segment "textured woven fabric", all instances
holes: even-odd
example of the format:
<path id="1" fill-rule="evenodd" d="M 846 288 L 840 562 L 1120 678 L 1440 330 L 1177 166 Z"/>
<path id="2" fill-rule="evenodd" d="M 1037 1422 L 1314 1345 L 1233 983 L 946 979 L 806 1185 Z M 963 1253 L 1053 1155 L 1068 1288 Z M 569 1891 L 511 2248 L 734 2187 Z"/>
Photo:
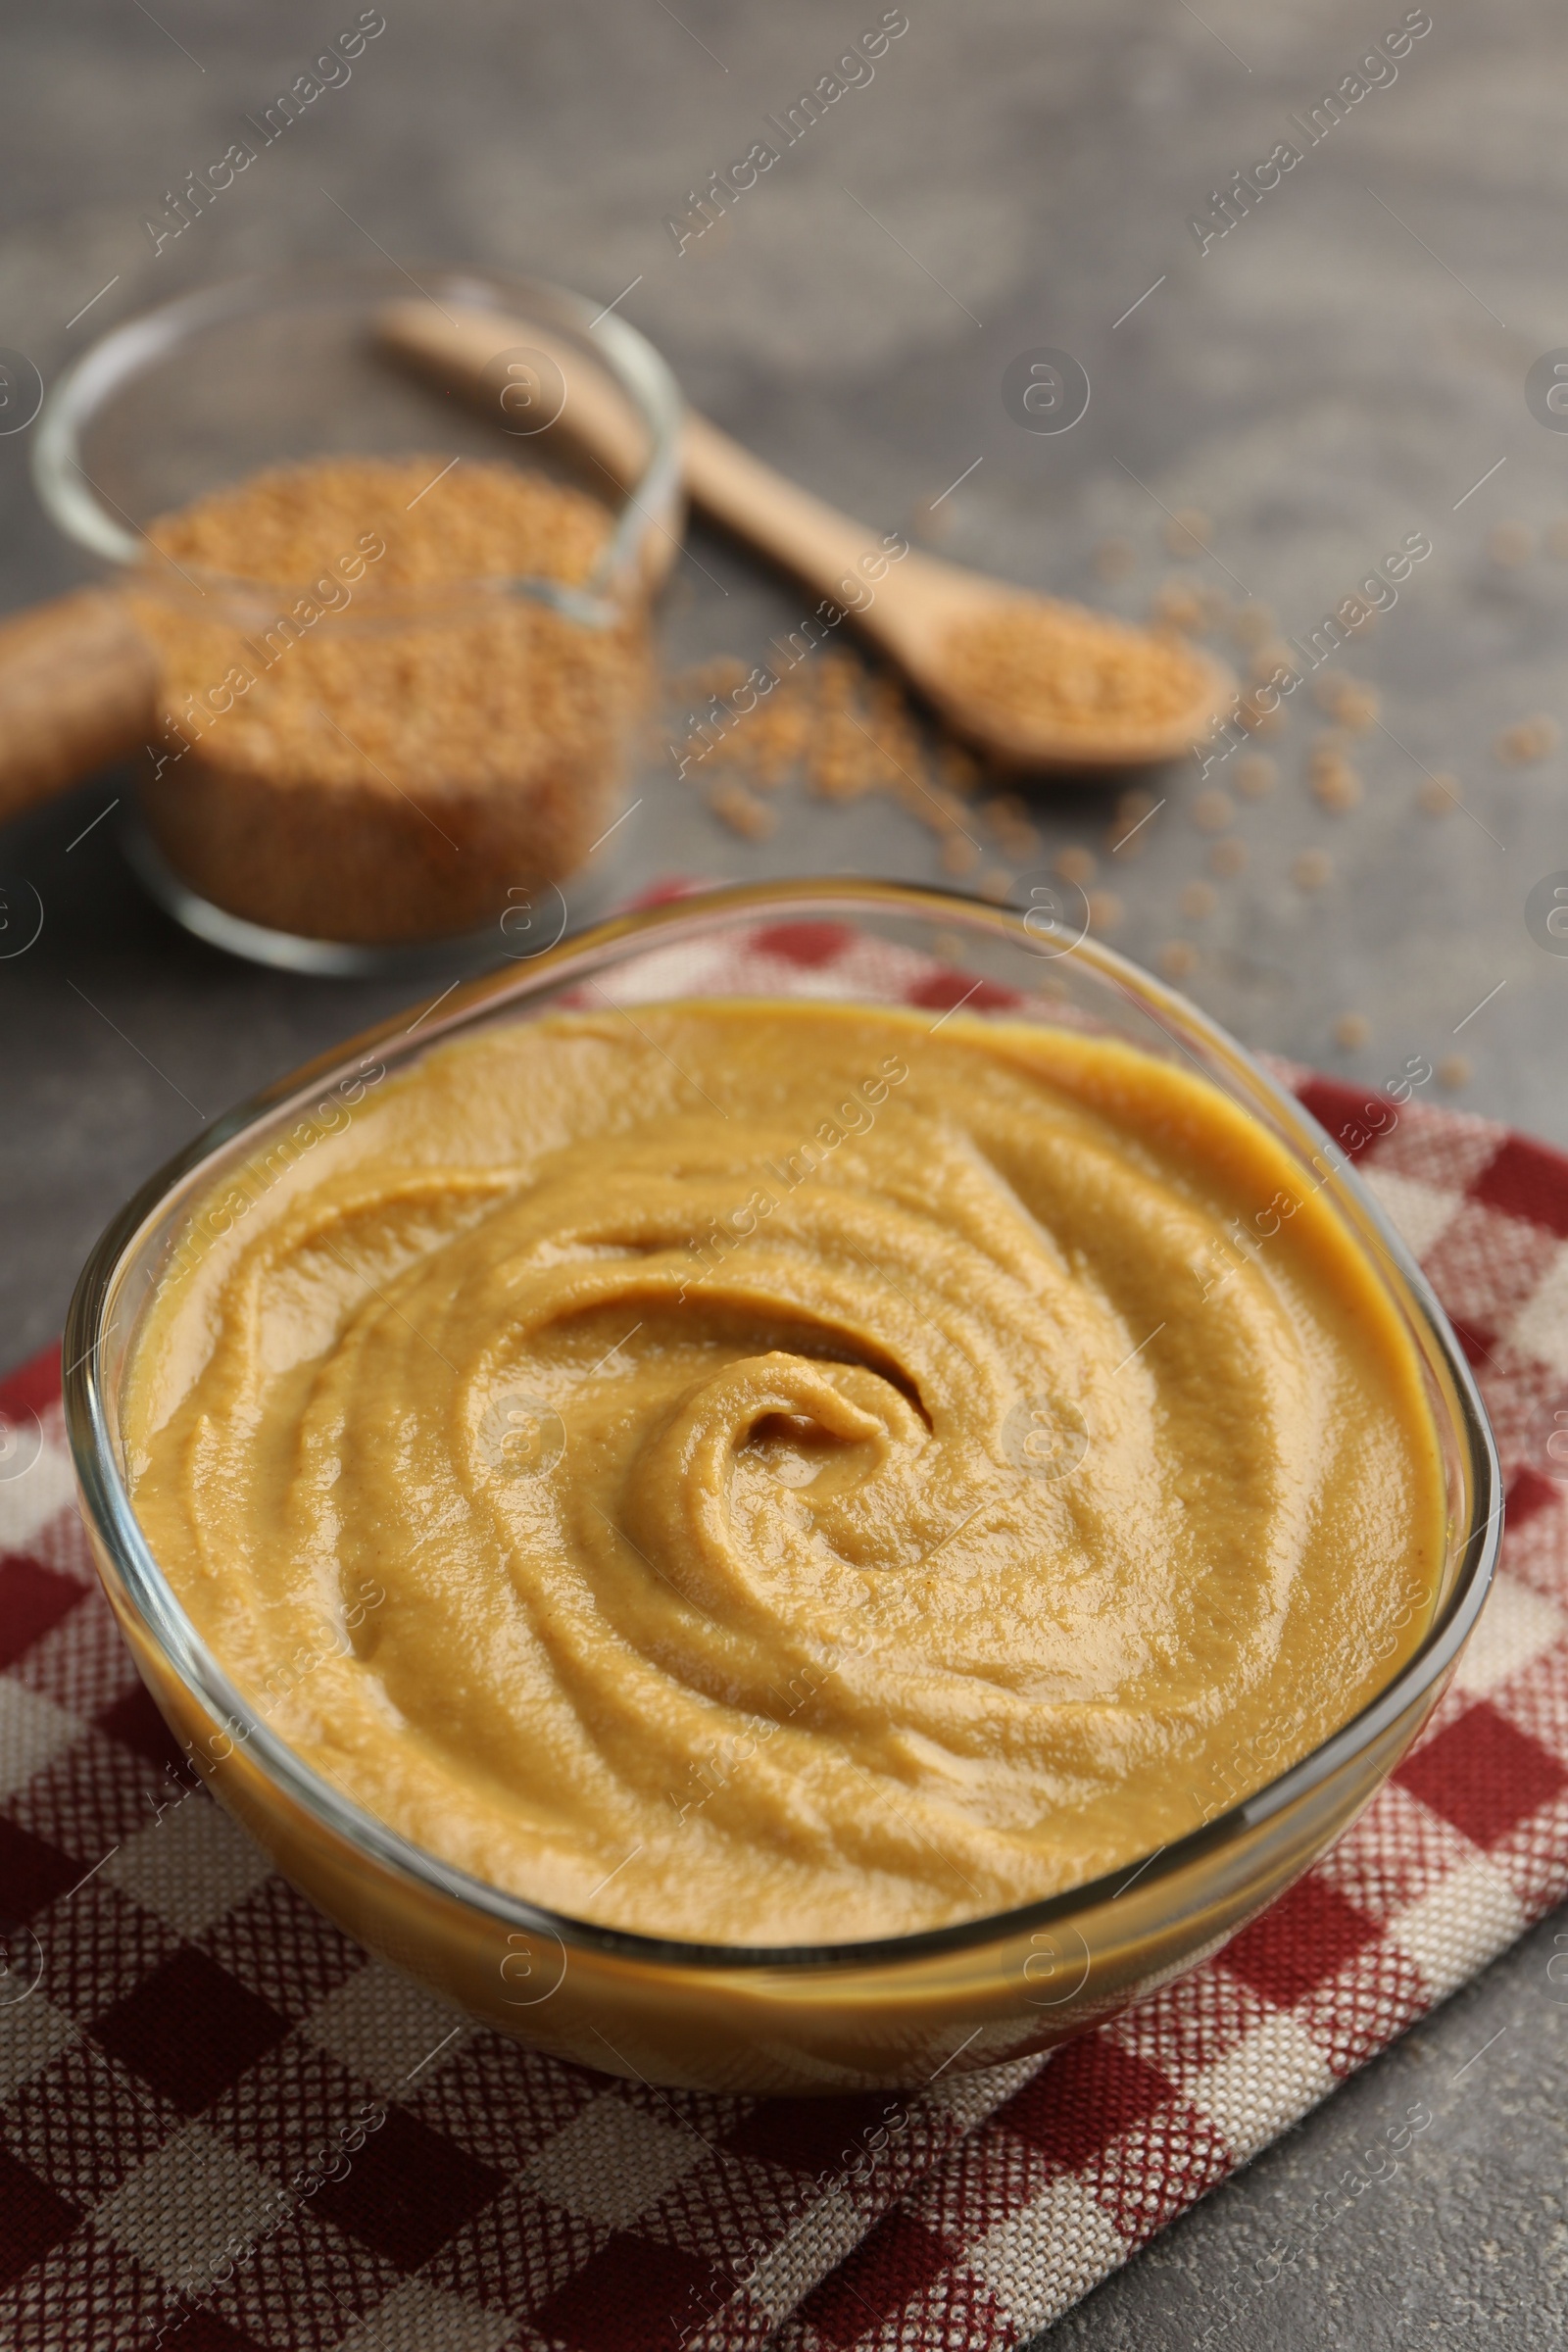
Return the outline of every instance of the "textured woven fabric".
<path id="1" fill-rule="evenodd" d="M 187 1772 L 132 1671 L 88 1563 L 61 1441 L 57 1354 L 41 1357 L 0 1389 L 0 2346 L 301 2352 L 635 2352 L 1017 2345 L 1457 1985 L 1568 1890 L 1568 1502 L 1549 1447 L 1568 1396 L 1568 1160 L 1483 1121 L 1360 1093 L 1305 1078 L 1299 1088 L 1419 1252 L 1477 1364 L 1511 1483 L 1505 1562 L 1480 1629 L 1428 1734 L 1367 1814 L 1307 1879 L 1204 1968 L 1052 2059 L 936 2082 L 917 2096 L 761 2101 L 656 2091 L 534 2055 L 466 2021 L 356 1947 L 294 1894 Z M 858 947 L 815 924 L 761 935 L 747 982 L 775 965 L 839 986 Z M 941 1009 L 964 997 L 968 978 L 882 961 L 878 988 Z M 650 970 L 647 995 L 700 976 Z"/>

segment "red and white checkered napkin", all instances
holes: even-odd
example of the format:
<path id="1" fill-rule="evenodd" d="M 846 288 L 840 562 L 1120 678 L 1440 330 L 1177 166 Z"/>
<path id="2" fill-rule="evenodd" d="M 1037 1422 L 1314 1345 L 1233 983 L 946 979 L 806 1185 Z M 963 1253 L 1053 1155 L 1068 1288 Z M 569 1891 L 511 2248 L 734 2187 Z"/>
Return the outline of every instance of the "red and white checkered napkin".
<path id="1" fill-rule="evenodd" d="M 353 1945 L 293 1892 L 203 1791 L 187 1793 L 175 1752 L 134 1676 L 90 1570 L 61 1446 L 57 1359 L 38 1359 L 0 1392 L 11 1429 L 0 1480 L 0 1902 L 9 1928 L 0 1985 L 0 2345 L 23 2352 L 176 2345 L 179 2352 L 633 2352 L 1017 2345 L 1480 1967 L 1568 1890 L 1568 1504 L 1544 1448 L 1568 1376 L 1568 1160 L 1484 1121 L 1410 1104 L 1367 1143 L 1360 1093 L 1322 1079 L 1299 1088 L 1414 1245 L 1477 1362 L 1511 1483 L 1507 1561 L 1458 1678 L 1418 1750 L 1328 1859 L 1213 1961 L 1054 2057 L 895 2097 L 764 2101 L 656 2091 L 534 2055 L 466 2021 Z M 758 943 L 805 982 L 855 955 L 827 926 L 792 926 Z M 906 993 L 945 1007 L 971 984 L 926 965 Z"/>

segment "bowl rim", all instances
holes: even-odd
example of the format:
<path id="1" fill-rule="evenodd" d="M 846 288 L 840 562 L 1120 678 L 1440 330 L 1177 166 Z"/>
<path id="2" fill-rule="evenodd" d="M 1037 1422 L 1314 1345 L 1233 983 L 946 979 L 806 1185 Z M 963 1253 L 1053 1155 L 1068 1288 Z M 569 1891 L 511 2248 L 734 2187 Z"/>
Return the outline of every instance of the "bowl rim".
<path id="1" fill-rule="evenodd" d="M 407 615 L 430 618 L 467 598 L 488 606 L 512 597 L 545 604 L 591 627 L 611 627 L 623 613 L 614 592 L 616 582 L 635 578 L 643 545 L 680 490 L 679 439 L 685 404 L 669 367 L 645 335 L 616 313 L 552 281 L 476 264 L 419 262 L 416 274 L 394 261 L 304 260 L 222 278 L 138 311 L 97 336 L 59 376 L 44 398 L 33 441 L 30 469 L 37 497 L 57 528 L 86 554 L 125 574 L 141 565 L 146 535 L 94 482 L 81 462 L 84 431 L 123 387 L 193 335 L 231 320 L 302 304 L 322 307 L 344 289 L 408 301 L 410 284 L 432 303 L 440 292 L 468 310 L 493 310 L 510 323 L 526 322 L 528 305 L 596 340 L 605 371 L 637 411 L 650 438 L 647 460 L 639 479 L 604 500 L 614 523 L 588 581 L 577 587 L 541 574 L 487 575 L 389 593 L 374 600 L 371 619 L 380 625 Z M 210 589 L 248 612 L 277 598 L 309 593 L 310 581 L 265 581 L 174 566 L 203 597 Z M 147 573 L 145 586 L 176 594 L 167 577 Z"/>
<path id="2" fill-rule="evenodd" d="M 429 1853 L 327 1782 L 252 1710 L 186 1615 L 137 1523 L 109 1433 L 98 1356 L 115 1279 L 172 1192 L 249 1126 L 318 1091 L 329 1076 L 363 1071 L 376 1049 L 411 1035 L 401 1012 L 373 1025 L 223 1112 L 142 1185 L 105 1229 L 87 1259 L 72 1298 L 65 1331 L 63 1391 L 66 1425 L 84 1510 L 148 1639 L 209 1716 L 249 1726 L 243 1741 L 259 1770 L 324 1829 L 417 1887 L 485 1914 L 499 1931 L 545 1936 L 564 1948 L 657 1968 L 750 1975 L 841 1972 L 935 1960 L 1043 1931 L 1108 1903 L 1136 1878 L 1149 1892 L 1207 1852 L 1256 1829 L 1321 1788 L 1446 1680 L 1485 1602 L 1502 1542 L 1503 1485 L 1494 1442 L 1469 1363 L 1418 1262 L 1336 1145 L 1298 1100 L 1200 1008 L 1106 946 L 1032 919 L 1028 938 L 1036 944 L 1051 931 L 1172 1035 L 1195 1034 L 1212 1054 L 1258 1090 L 1288 1135 L 1340 1155 L 1333 1176 L 1404 1283 L 1411 1314 L 1425 1317 L 1451 1388 L 1474 1505 L 1448 1596 L 1405 1666 L 1353 1716 L 1264 1787 L 1144 1859 L 1021 1905 L 907 1934 L 796 1947 L 723 1944 L 654 1935 L 578 1918 L 512 1893 Z M 725 928 L 740 918 L 844 919 L 859 912 L 956 917 L 1014 940 L 1024 930 L 1021 911 L 938 886 L 833 876 L 742 883 L 683 895 L 605 918 L 529 959 L 455 986 L 408 1057 L 411 1064 L 445 1035 L 506 1002 L 521 1004 L 678 924 Z"/>

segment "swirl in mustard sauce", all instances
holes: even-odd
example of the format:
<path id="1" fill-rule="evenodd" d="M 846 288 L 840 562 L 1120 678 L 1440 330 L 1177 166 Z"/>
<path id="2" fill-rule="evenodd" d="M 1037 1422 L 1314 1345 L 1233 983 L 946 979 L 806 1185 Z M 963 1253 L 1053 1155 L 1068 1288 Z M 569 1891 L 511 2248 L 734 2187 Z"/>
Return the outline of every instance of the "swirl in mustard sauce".
<path id="1" fill-rule="evenodd" d="M 346 1116 L 328 1151 L 267 1167 L 166 1289 L 138 1345 L 127 1402 L 136 1510 L 177 1592 L 255 1708 L 331 1781 L 432 1853 L 554 1908 L 653 1934 L 770 1945 L 894 1935 L 1013 1906 L 1148 1855 L 1264 1782 L 1353 1715 L 1417 1645 L 1444 1563 L 1445 1483 L 1416 1357 L 1371 1266 L 1275 1141 L 1200 1078 L 1118 1044 L 1018 1022 L 798 1003 L 681 1003 L 549 1016 L 441 1047 Z"/>

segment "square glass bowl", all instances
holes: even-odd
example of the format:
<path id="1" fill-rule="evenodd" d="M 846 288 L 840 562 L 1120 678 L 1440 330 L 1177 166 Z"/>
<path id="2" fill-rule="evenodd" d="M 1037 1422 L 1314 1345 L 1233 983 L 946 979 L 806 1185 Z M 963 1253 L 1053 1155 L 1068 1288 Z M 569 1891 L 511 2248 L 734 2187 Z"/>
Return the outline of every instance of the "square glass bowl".
<path id="1" fill-rule="evenodd" d="M 581 867 L 615 817 L 650 701 L 647 603 L 679 542 L 679 395 L 666 367 L 636 329 L 574 293 L 496 272 L 369 263 L 291 268 L 220 284 L 127 320 L 94 343 L 48 394 L 34 440 L 34 478 L 46 512 L 122 597 L 170 686 L 149 726 L 125 850 L 151 893 L 190 931 L 252 960 L 316 972 L 365 973 L 495 958 L 510 893 L 559 881 Z M 154 518 L 269 469 L 314 460 L 425 457 L 435 503 L 444 471 L 464 460 L 505 464 L 584 491 L 606 510 L 604 547 L 587 580 L 497 575 L 389 591 L 378 586 L 372 533 L 351 536 L 312 577 L 259 581 L 159 557 L 146 536 Z M 368 754 L 325 787 L 299 771 L 319 721 L 320 759 L 342 771 L 350 737 L 326 710 L 291 710 L 292 751 L 235 753 L 231 710 L 257 712 L 328 653 L 338 666 L 374 663 L 376 724 L 405 698 L 419 754 L 401 783 Z M 504 669 L 535 721 L 459 750 L 443 771 L 443 749 Z M 436 724 L 448 695 L 454 725 Z"/>
<path id="2" fill-rule="evenodd" d="M 493 2027 L 583 2064 L 718 2091 L 795 2092 L 916 2086 L 950 2064 L 964 2072 L 1043 2049 L 1117 2010 L 1211 1954 L 1303 1872 L 1366 1805 L 1426 1722 L 1480 1613 L 1500 1543 L 1501 1494 L 1496 1454 L 1468 1366 L 1417 1265 L 1316 1123 L 1258 1064 L 1196 1008 L 1109 951 L 1045 920 L 937 891 L 845 881 L 737 887 L 620 917 L 466 986 L 411 1036 L 398 1020 L 294 1075 L 220 1120 L 139 1192 L 99 1242 L 74 1297 L 66 1342 L 66 1412 L 86 1523 L 110 1600 L 149 1690 L 212 1787 L 303 1892 L 352 1934 Z M 1421 1364 L 1447 1485 L 1446 1549 L 1428 1634 L 1377 1697 L 1308 1755 L 1241 1802 L 1134 1867 L 1001 1914 L 880 1940 L 778 1949 L 697 1944 L 582 1922 L 503 1891 L 421 1850 L 317 1774 L 255 1712 L 194 1629 L 142 1535 L 128 1493 L 120 1405 L 142 1319 L 161 1285 L 245 1212 L 228 1180 L 253 1157 L 321 1128 L 317 1105 L 356 1106 L 378 1071 L 408 1071 L 440 1040 L 543 1015 L 592 982 L 598 997 L 626 1005 L 707 996 L 957 1006 L 1126 1040 L 1150 1054 L 1192 1064 L 1277 1138 L 1372 1267 Z"/>

